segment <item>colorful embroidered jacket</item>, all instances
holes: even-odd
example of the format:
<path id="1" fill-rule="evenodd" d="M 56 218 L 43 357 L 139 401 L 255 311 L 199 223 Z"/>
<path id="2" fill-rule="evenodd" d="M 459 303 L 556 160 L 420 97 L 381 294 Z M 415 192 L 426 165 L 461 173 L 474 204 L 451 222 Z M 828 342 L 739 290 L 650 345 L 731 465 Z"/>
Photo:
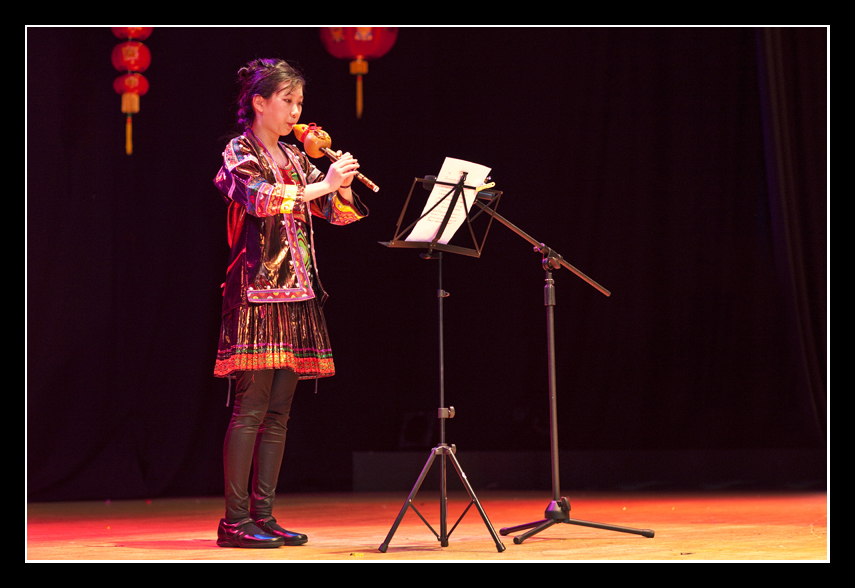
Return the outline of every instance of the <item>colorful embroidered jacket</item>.
<path id="1" fill-rule="evenodd" d="M 322 305 L 327 296 L 316 279 L 316 285 L 321 292 L 316 292 L 307 270 L 307 265 L 313 267 L 317 278 L 311 223 L 311 215 L 322 217 L 337 225 L 349 224 L 367 216 L 368 211 L 355 194 L 353 205 L 334 192 L 306 203 L 311 214 L 306 215 L 309 230 L 308 243 L 301 248 L 293 213 L 296 206 L 300 210 L 304 186 L 322 180 L 323 175 L 296 146 L 278 143 L 291 163 L 291 178 L 284 177 L 250 131 L 230 141 L 223 154 L 224 163 L 213 181 L 228 204 L 228 238 L 231 251 L 224 290 L 223 313 L 248 302 L 286 302 L 317 298 Z"/>

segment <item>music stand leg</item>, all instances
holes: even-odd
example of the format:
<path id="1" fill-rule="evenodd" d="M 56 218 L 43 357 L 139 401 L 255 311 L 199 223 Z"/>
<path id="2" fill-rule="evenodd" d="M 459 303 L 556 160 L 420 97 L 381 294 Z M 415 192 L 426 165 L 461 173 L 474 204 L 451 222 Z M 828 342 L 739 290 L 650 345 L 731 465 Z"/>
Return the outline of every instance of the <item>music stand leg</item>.
<path id="1" fill-rule="evenodd" d="M 470 505 L 475 504 L 477 508 L 497 547 L 498 552 L 503 552 L 505 548 L 485 512 L 468 480 L 455 456 L 451 451 L 448 455 L 468 493 L 470 498 Z"/>
<path id="2" fill-rule="evenodd" d="M 418 513 L 413 504 L 412 501 L 418 492 L 440 448 L 437 447 L 432 450 L 428 459 L 422 471 L 405 502 L 386 538 L 379 548 L 379 551 L 385 553 L 392 538 L 403 518 L 408 508 L 412 507 L 414 511 Z"/>
<path id="3" fill-rule="evenodd" d="M 439 445 L 433 449 L 421 473 L 406 500 L 386 538 L 379 548 L 380 552 L 385 553 L 407 510 L 411 508 L 440 542 L 443 547 L 447 547 L 449 543 L 449 537 L 471 506 L 475 504 L 496 545 L 498 552 L 502 552 L 506 549 L 487 516 L 454 454 L 454 448 L 446 445 Z M 436 532 L 421 513 L 416 508 L 413 502 L 437 455 L 442 456 L 441 464 L 440 533 Z M 470 497 L 470 503 L 449 532 L 447 526 L 447 495 L 445 482 L 446 466 L 445 461 L 446 457 L 450 458 L 455 469 Z"/>

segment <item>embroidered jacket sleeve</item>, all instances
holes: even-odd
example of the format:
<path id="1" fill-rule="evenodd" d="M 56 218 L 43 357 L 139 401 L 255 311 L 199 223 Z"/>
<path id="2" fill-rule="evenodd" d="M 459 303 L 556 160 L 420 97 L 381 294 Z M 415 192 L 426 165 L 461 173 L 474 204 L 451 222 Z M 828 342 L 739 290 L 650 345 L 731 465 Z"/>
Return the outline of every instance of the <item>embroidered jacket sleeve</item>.
<path id="1" fill-rule="evenodd" d="M 223 165 L 215 178 L 214 182 L 227 201 L 234 201 L 244 206 L 249 214 L 258 217 L 266 217 L 291 213 L 295 204 L 302 201 L 304 186 L 269 182 L 265 177 L 267 171 L 246 136 L 236 138 L 229 143 L 223 154 Z"/>
<path id="2" fill-rule="evenodd" d="M 250 142 L 244 135 L 231 141 L 223 153 L 224 162 L 217 175 L 214 182 L 223 195 L 227 202 L 234 201 L 244 206 L 249 214 L 258 217 L 265 217 L 292 213 L 294 206 L 303 200 L 304 186 L 268 182 L 265 176 L 269 177 L 273 174 L 261 160 Z M 368 210 L 354 193 L 352 204 L 334 192 L 309 202 L 312 215 L 327 219 L 333 225 L 346 225 L 368 216 Z M 306 154 L 287 144 L 282 144 L 293 160 L 297 160 L 307 185 L 320 181 L 325 177 L 309 160 Z"/>

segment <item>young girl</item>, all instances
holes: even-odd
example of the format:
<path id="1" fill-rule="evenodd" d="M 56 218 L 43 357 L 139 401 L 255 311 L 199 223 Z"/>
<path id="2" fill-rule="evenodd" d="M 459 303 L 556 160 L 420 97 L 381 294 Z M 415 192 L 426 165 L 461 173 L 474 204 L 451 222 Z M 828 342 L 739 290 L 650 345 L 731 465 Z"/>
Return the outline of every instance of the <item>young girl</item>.
<path id="1" fill-rule="evenodd" d="M 304 79 L 293 67 L 283 60 L 262 59 L 251 62 L 239 71 L 241 90 L 238 102 L 238 124 L 244 131 L 227 145 L 215 183 L 228 204 L 228 240 L 231 251 L 224 290 L 223 313 L 215 376 L 236 378 L 235 402 L 224 445 L 224 463 L 226 510 L 218 530 L 218 545 L 226 547 L 274 547 L 307 543 L 306 535 L 282 529 L 273 516 L 272 510 L 292 400 L 298 380 L 334 375 L 334 366 L 321 307 L 326 297 L 318 277 L 312 238 L 311 215 L 322 217 L 340 226 L 363 218 L 369 213 L 350 188 L 360 164 L 346 152 L 323 174 L 295 147 L 278 140 L 292 131 L 302 112 Z M 251 464 L 254 472 L 250 491 L 248 487 Z"/>

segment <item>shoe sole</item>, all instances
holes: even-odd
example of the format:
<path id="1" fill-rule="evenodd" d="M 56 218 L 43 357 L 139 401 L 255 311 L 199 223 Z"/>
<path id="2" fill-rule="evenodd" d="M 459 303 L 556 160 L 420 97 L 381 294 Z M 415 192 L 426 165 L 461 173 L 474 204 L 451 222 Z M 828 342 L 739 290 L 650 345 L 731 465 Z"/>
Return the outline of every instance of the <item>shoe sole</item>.
<path id="1" fill-rule="evenodd" d="M 294 541 L 288 541 L 286 540 L 283 545 L 286 546 L 298 546 L 306 544 L 308 542 L 308 538 L 306 538 L 306 539 Z"/>
<path id="2" fill-rule="evenodd" d="M 277 548 L 282 546 L 285 544 L 281 543 L 263 544 L 263 543 L 248 545 L 242 545 L 235 542 L 230 541 L 226 540 L 218 540 L 217 545 L 221 547 L 244 548 L 249 548 L 253 549 L 262 548 Z"/>

